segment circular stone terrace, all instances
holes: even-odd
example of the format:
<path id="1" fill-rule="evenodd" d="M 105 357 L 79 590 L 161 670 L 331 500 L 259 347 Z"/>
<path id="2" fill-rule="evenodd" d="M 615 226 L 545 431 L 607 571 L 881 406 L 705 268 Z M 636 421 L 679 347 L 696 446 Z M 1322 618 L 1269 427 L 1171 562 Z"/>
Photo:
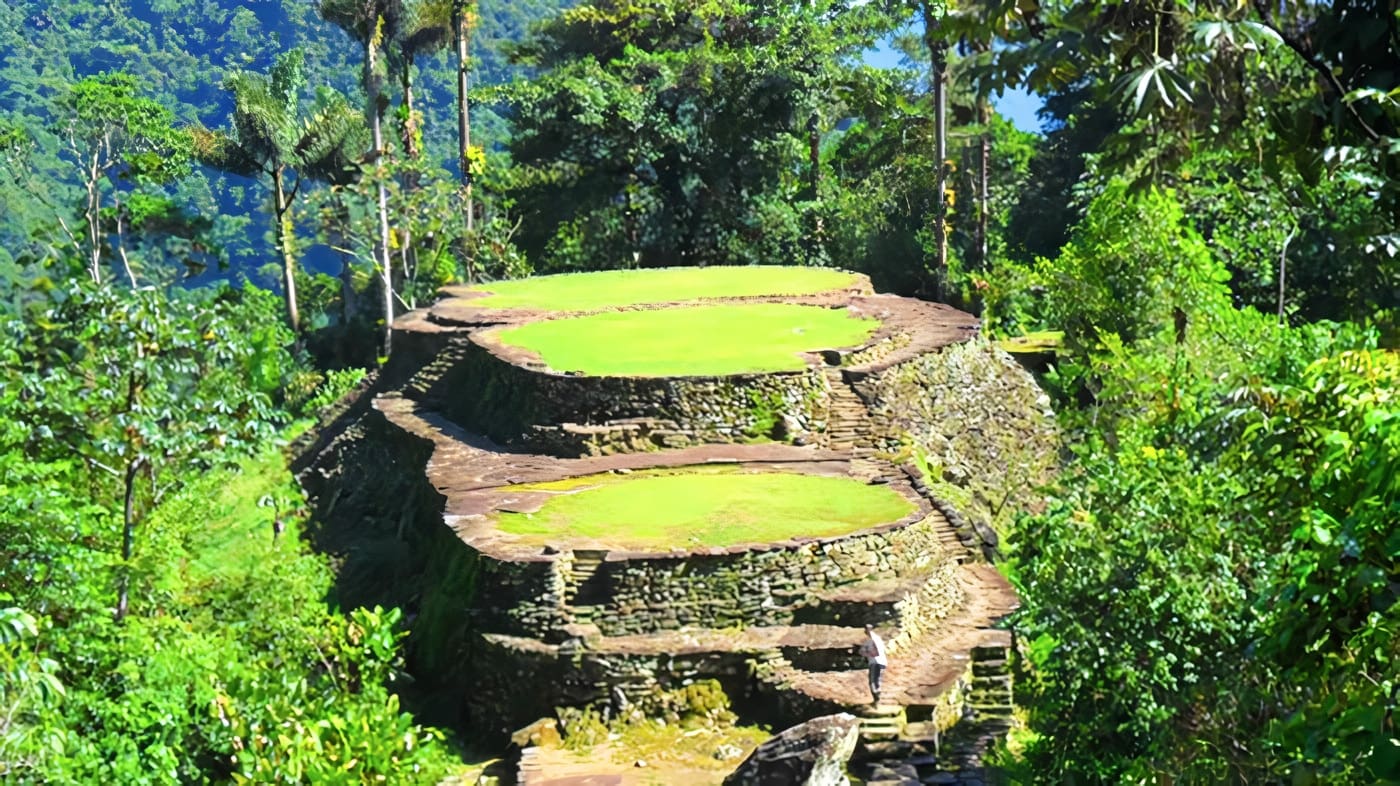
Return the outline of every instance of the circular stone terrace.
<path id="1" fill-rule="evenodd" d="M 833 269 L 766 266 L 627 270 L 555 275 L 444 289 L 444 297 L 428 309 L 402 317 L 395 328 L 412 334 L 469 329 L 471 341 L 511 365 L 549 375 L 620 377 L 721 377 L 761 373 L 792 372 L 875 350 L 905 348 L 904 356 L 962 341 L 977 333 L 977 319 L 944 305 L 874 293 L 867 276 Z"/>
<path id="2" fill-rule="evenodd" d="M 682 557 L 688 554 L 732 554 L 844 539 L 866 533 L 886 531 L 921 521 L 935 510 L 893 466 L 877 479 L 852 474 L 849 456 L 839 451 L 774 443 L 701 445 L 675 450 L 569 458 L 501 450 L 487 438 L 467 431 L 441 414 L 403 397 L 379 398 L 373 406 L 398 428 L 433 444 L 433 454 L 426 471 L 430 482 L 445 499 L 444 518 L 462 540 L 483 555 L 502 561 L 553 560 L 557 554 L 583 550 L 609 552 L 617 559 L 646 556 Z"/>
<path id="3" fill-rule="evenodd" d="M 743 544 L 763 544 L 805 538 L 832 538 L 901 520 L 917 511 L 918 505 L 888 485 L 872 485 L 848 477 L 780 471 L 748 471 L 738 465 L 716 464 L 622 473 L 605 473 L 511 487 L 511 504 L 491 516 L 497 531 L 521 544 L 603 550 L 668 550 L 674 548 L 725 548 Z"/>
<path id="4" fill-rule="evenodd" d="M 512 653 L 555 653 L 561 630 L 601 655 L 684 652 L 690 638 L 737 625 L 746 633 L 727 644 L 694 644 L 703 651 L 796 651 L 770 674 L 782 695 L 800 695 L 798 716 L 818 706 L 852 708 L 866 703 L 863 672 L 845 662 L 865 619 L 886 627 L 891 646 L 891 695 L 899 704 L 932 708 L 966 675 L 967 653 L 984 641 L 987 625 L 1015 606 L 1015 595 L 992 567 L 976 563 L 915 470 L 861 446 L 873 425 L 853 382 L 975 336 L 977 319 L 943 305 L 874 293 L 866 276 L 824 268 L 747 267 L 626 271 L 563 275 L 447 289 L 441 301 L 394 323 L 412 355 L 427 361 L 398 394 L 380 395 L 372 405 L 392 426 L 430 444 L 426 477 L 443 499 L 442 521 L 502 577 L 484 597 L 494 607 L 474 609 L 485 637 Z M 773 379 L 786 378 L 761 421 L 797 420 L 773 432 L 717 428 L 735 420 L 732 407 L 770 394 Z M 539 438 L 542 428 L 572 437 L 653 428 L 642 442 L 619 439 L 602 452 L 574 452 L 575 442 Z M 697 622 L 673 616 L 695 593 L 696 582 L 717 592 L 688 611 Z M 688 434 L 674 443 L 655 423 L 673 417 Z M 594 597 L 604 583 L 610 599 Z"/>

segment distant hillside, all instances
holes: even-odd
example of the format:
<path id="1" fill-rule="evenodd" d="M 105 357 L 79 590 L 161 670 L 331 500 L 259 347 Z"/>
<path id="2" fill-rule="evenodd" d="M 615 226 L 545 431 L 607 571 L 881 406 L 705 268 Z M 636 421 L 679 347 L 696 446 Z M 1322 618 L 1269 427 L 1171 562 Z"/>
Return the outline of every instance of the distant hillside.
<path id="1" fill-rule="evenodd" d="M 181 122 L 224 125 L 232 107 L 220 83 L 238 69 L 268 69 L 277 54 L 297 45 L 305 50 L 309 88 L 334 87 L 360 102 L 360 48 L 342 31 L 318 18 L 315 3 L 304 0 L 76 0 L 59 4 L 40 0 L 9 0 L 0 6 L 0 118 L 18 122 L 38 144 L 29 164 L 29 184 L 0 181 L 0 274 L 33 238 L 53 223 L 53 211 L 20 196 L 42 190 L 56 205 L 79 204 L 71 165 L 58 158 L 60 142 L 48 133 L 51 100 L 71 82 L 106 70 L 122 70 L 137 76 L 149 96 L 172 108 Z M 266 195 L 251 181 L 205 173 L 180 186 L 185 203 L 197 211 L 219 215 L 217 233 L 235 271 L 255 268 L 265 256 L 264 221 L 253 216 Z M 507 80 L 517 72 L 500 52 L 500 43 L 518 40 L 530 24 L 570 4 L 572 0 L 480 0 L 481 21 L 473 42 L 475 84 L 487 84 Z M 428 154 L 446 165 L 455 162 L 454 67 L 446 52 L 420 60 L 421 107 L 425 115 L 425 140 Z M 483 110 L 476 141 L 490 145 L 503 133 L 503 124 Z"/>

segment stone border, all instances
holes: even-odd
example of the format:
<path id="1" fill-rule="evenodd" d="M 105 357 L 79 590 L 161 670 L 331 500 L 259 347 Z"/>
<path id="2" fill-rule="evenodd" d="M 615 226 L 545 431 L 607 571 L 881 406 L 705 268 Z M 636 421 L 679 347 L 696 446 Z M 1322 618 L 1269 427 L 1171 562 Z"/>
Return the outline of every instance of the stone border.
<path id="1" fill-rule="evenodd" d="M 833 305 L 844 304 L 853 296 L 874 294 L 874 289 L 867 275 L 842 270 L 855 278 L 850 286 L 810 294 L 770 293 L 762 295 L 705 297 L 601 307 L 592 309 L 538 309 L 518 308 L 496 309 L 474 305 L 473 301 L 484 298 L 491 293 L 464 286 L 443 287 L 440 299 L 427 310 L 427 320 L 442 325 L 461 327 L 508 324 L 519 324 L 549 317 L 580 316 L 611 311 L 638 310 L 729 303 L 785 302 L 814 305 Z"/>

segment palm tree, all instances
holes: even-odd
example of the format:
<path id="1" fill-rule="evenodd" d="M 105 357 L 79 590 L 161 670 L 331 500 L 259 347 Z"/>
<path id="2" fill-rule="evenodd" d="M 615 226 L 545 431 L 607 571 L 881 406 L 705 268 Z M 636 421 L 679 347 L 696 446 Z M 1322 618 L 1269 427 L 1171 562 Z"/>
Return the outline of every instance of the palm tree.
<path id="1" fill-rule="evenodd" d="M 399 72 L 405 118 L 401 131 L 401 136 L 405 153 L 410 159 L 416 159 L 420 153 L 418 134 L 418 119 L 415 114 L 413 92 L 413 71 L 417 57 L 435 53 L 445 47 L 450 38 L 451 27 L 452 0 L 402 0 L 399 21 L 391 44 Z"/>
<path id="2" fill-rule="evenodd" d="M 367 96 L 366 118 L 370 126 L 372 149 L 370 157 L 377 162 L 386 155 L 382 130 L 384 110 L 387 102 L 383 97 L 383 78 L 386 70 L 383 56 L 384 44 L 395 36 L 403 5 L 395 0 L 321 0 L 318 11 L 324 19 L 340 27 L 363 46 L 364 52 L 362 80 Z M 379 234 L 376 241 L 375 258 L 381 270 L 385 319 L 383 339 L 383 355 L 387 357 L 391 350 L 393 316 L 394 318 L 392 271 L 389 257 L 390 239 L 387 190 L 383 177 L 378 177 L 377 189 Z"/>
<path id="3" fill-rule="evenodd" d="M 305 177 L 335 182 L 344 179 L 356 159 L 355 151 L 363 147 L 363 123 L 344 97 L 332 91 L 321 91 L 311 114 L 301 122 L 299 94 L 304 84 L 302 50 L 294 49 L 280 56 L 268 74 L 237 72 L 226 79 L 223 87 L 234 95 L 234 109 L 229 130 L 195 129 L 196 153 L 205 164 L 237 174 L 268 178 L 272 192 L 272 212 L 275 242 L 283 261 L 283 283 L 288 322 L 294 332 L 300 329 L 295 280 L 296 271 L 294 201 Z"/>
<path id="4" fill-rule="evenodd" d="M 421 154 L 419 116 L 414 106 L 413 82 L 415 62 L 419 56 L 432 54 L 446 46 L 450 31 L 451 0 L 401 0 L 399 22 L 390 49 L 399 76 L 402 93 L 402 108 L 401 141 L 406 158 L 415 163 Z M 411 228 L 404 224 L 402 241 L 399 245 L 402 268 L 402 280 L 406 282 L 414 277 L 417 263 Z M 418 171 L 410 166 L 401 174 L 405 193 L 411 194 L 419 189 Z M 413 296 L 409 295 L 408 307 L 414 307 Z"/>
<path id="5" fill-rule="evenodd" d="M 458 118 L 459 142 L 459 163 L 466 217 L 466 227 L 469 233 L 474 228 L 473 181 L 468 93 L 469 53 L 471 35 L 479 20 L 476 0 L 452 0 L 450 25 L 454 41 L 457 63 Z M 468 279 L 471 279 L 471 265 L 468 259 Z"/>

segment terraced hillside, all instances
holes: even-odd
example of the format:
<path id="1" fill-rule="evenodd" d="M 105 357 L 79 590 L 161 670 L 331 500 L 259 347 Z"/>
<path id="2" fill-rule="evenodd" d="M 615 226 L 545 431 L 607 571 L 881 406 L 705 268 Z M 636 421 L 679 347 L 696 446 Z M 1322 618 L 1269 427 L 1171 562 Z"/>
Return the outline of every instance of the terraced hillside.
<path id="1" fill-rule="evenodd" d="M 329 525 L 321 545 L 343 556 L 342 576 L 414 611 L 413 664 L 420 680 L 435 682 L 464 724 L 499 735 L 567 706 L 644 706 L 666 687 L 717 678 L 747 716 L 782 727 L 837 710 L 864 715 L 867 749 L 891 755 L 917 753 L 967 718 L 1001 724 L 1010 712 L 1010 633 L 998 624 L 1017 605 L 1013 589 L 985 560 L 997 547 L 983 488 L 1013 485 L 997 503 L 1004 506 L 1051 464 L 1054 438 L 1044 400 L 1019 365 L 978 338 L 975 318 L 944 306 L 872 293 L 864 277 L 838 272 L 763 267 L 556 276 L 448 293 L 432 308 L 405 316 L 395 326 L 400 354 L 372 392 L 327 435 L 303 476 Z M 879 627 L 892 654 L 882 706 L 873 708 L 856 651 L 866 622 Z M 559 363 L 560 352 L 585 352 L 598 363 Z M 722 330 L 705 321 L 718 310 L 737 321 Z M 753 366 L 758 353 L 787 357 L 780 365 Z M 607 339 L 578 325 L 609 320 Z M 833 321 L 846 330 L 822 333 L 811 325 Z"/>

